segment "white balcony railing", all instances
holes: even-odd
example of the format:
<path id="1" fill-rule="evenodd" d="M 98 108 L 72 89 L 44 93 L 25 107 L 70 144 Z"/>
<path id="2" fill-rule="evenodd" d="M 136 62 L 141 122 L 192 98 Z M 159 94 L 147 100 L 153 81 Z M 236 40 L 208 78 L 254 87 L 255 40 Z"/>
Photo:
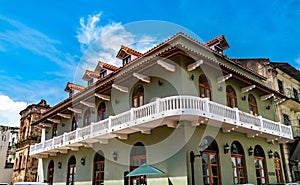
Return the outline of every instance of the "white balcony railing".
<path id="1" fill-rule="evenodd" d="M 122 113 L 115 116 L 111 116 L 104 120 L 97 122 L 82 128 L 77 128 L 77 130 L 69 132 L 51 139 L 31 146 L 30 151 L 30 155 L 46 154 L 52 151 L 57 151 L 57 149 L 67 147 L 72 144 L 81 143 L 86 141 L 89 139 L 105 138 L 106 135 L 112 135 L 117 132 L 152 121 L 163 118 L 180 115 L 189 115 L 200 116 L 204 118 L 217 120 L 232 125 L 243 127 L 249 129 L 249 131 L 258 131 L 261 133 L 267 134 L 275 138 L 293 139 L 291 126 L 287 126 L 280 123 L 276 122 L 238 110 L 238 108 L 232 108 L 213 102 L 206 98 L 202 98 L 191 96 L 175 96 L 155 100 L 157 101 L 136 108 L 132 108 L 128 111 Z M 157 126 L 156 124 L 153 128 Z"/>

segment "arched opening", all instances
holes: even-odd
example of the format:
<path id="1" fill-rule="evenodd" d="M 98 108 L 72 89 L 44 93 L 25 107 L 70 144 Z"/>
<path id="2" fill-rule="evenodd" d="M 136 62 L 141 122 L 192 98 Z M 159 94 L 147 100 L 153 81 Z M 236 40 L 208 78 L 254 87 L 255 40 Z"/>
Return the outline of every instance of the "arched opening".
<path id="1" fill-rule="evenodd" d="M 204 76 L 203 74 L 199 76 L 199 89 L 200 97 L 202 98 L 206 97 L 210 99 L 211 99 L 211 90 L 208 80 L 205 75 Z"/>
<path id="2" fill-rule="evenodd" d="M 47 182 L 51 185 L 53 184 L 53 180 L 54 170 L 54 162 L 52 159 L 49 163 L 48 167 Z"/>
<path id="3" fill-rule="evenodd" d="M 200 145 L 200 151 L 202 154 L 202 170 L 203 180 L 203 184 L 208 185 L 217 185 L 221 184 L 220 178 L 219 161 L 219 153 L 218 146 L 216 142 L 212 137 L 208 136 L 206 136 L 202 141 Z"/>
<path id="4" fill-rule="evenodd" d="M 137 142 L 132 148 L 130 154 L 130 171 L 132 171 L 141 165 L 146 162 L 146 149 L 142 142 Z M 130 184 L 133 185 L 141 185 L 146 183 L 146 177 L 144 176 L 137 176 L 135 177 L 131 177 L 130 180 Z"/>
<path id="5" fill-rule="evenodd" d="M 83 126 L 85 126 L 90 125 L 91 121 L 91 113 L 90 108 L 86 108 L 88 109 L 86 110 L 84 115 Z"/>
<path id="6" fill-rule="evenodd" d="M 93 181 L 93 185 L 103 185 L 104 183 L 104 172 L 105 160 L 104 155 L 102 151 L 98 151 L 95 155 L 94 160 L 94 166 Z"/>
<path id="7" fill-rule="evenodd" d="M 100 121 L 105 119 L 106 117 L 106 106 L 104 102 L 101 102 L 98 107 L 97 114 L 97 121 Z"/>
<path id="8" fill-rule="evenodd" d="M 78 120 L 77 115 L 74 115 L 72 121 L 71 131 L 76 130 L 78 127 Z"/>
<path id="9" fill-rule="evenodd" d="M 144 105 L 144 89 L 142 85 L 138 85 L 134 88 L 132 96 L 132 107 L 139 107 L 143 105 Z"/>
<path id="10" fill-rule="evenodd" d="M 284 183 L 282 171 L 281 168 L 282 170 L 281 166 L 280 157 L 278 153 L 279 152 L 274 152 L 274 166 L 276 175 L 277 183 Z"/>
<path id="11" fill-rule="evenodd" d="M 237 99 L 235 91 L 232 87 L 233 86 L 227 85 L 226 88 L 227 106 L 232 107 L 230 108 L 238 107 L 237 103 Z"/>
<path id="12" fill-rule="evenodd" d="M 234 141 L 231 146 L 231 159 L 233 171 L 233 178 L 234 184 L 243 184 L 247 183 L 246 171 L 245 160 L 244 151 L 242 146 L 238 141 Z"/>
<path id="13" fill-rule="evenodd" d="M 255 97 L 251 94 L 249 94 L 248 99 L 249 109 L 251 114 L 258 115 L 258 110 L 257 103 Z"/>
<path id="14" fill-rule="evenodd" d="M 265 155 L 263 150 L 261 146 L 257 145 L 256 145 L 254 149 L 254 162 L 256 173 L 256 175 L 257 185 L 262 185 L 267 184 L 267 176 L 266 172 L 267 172 L 266 168 Z"/>
<path id="15" fill-rule="evenodd" d="M 76 180 L 76 160 L 75 156 L 71 156 L 68 162 L 67 180 L 67 185 L 74 185 L 74 184 Z"/>
<path id="16" fill-rule="evenodd" d="M 57 123 L 54 123 L 52 130 L 52 138 L 56 136 L 57 136 Z"/>

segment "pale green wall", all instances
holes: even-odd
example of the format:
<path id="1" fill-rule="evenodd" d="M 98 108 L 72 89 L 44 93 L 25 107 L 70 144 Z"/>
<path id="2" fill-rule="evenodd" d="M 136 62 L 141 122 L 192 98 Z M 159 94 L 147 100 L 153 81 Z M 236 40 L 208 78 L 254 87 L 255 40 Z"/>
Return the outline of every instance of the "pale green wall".
<path id="1" fill-rule="evenodd" d="M 59 154 L 55 157 L 51 157 L 43 159 L 44 173 L 44 177 L 47 177 L 47 167 L 52 158 L 55 165 L 54 180 L 55 184 L 66 181 L 67 169 L 67 164 L 70 157 L 74 155 L 77 161 L 77 172 L 78 176 L 76 184 L 90 184 L 93 169 L 92 162 L 96 151 L 101 150 L 106 158 L 105 163 L 105 184 L 123 184 L 123 172 L 129 170 L 130 151 L 133 145 L 137 142 L 141 142 L 146 146 L 147 156 L 147 162 L 164 171 L 167 174 L 160 176 L 162 181 L 166 181 L 166 177 L 170 177 L 173 184 L 187 184 L 191 177 L 190 172 L 189 153 L 192 149 L 197 155 L 199 145 L 205 134 L 215 137 L 219 150 L 220 167 L 222 184 L 233 184 L 230 154 L 224 154 L 223 147 L 227 142 L 230 146 L 233 141 L 239 141 L 243 147 L 245 154 L 245 158 L 247 170 L 248 182 L 256 184 L 253 156 L 248 156 L 248 149 L 251 145 L 254 148 L 258 143 L 263 149 L 267 157 L 270 149 L 279 153 L 279 147 L 278 143 L 272 144 L 267 143 L 265 139 L 257 137 L 255 138 L 247 138 L 246 135 L 234 132 L 223 134 L 218 128 L 201 125 L 197 127 L 192 127 L 188 121 L 182 121 L 180 127 L 176 129 L 168 128 L 165 126 L 154 129 L 150 135 L 138 133 L 129 135 L 128 140 L 122 140 L 114 139 L 110 140 L 109 144 L 94 144 L 92 148 L 88 148 L 80 147 L 80 151 L 69 151 L 68 154 Z M 196 184 L 202 184 L 202 179 L 201 158 L 195 158 L 195 176 Z M 274 172 L 274 160 L 266 157 L 267 168 L 268 172 Z M 269 183 L 276 183 L 276 176 L 269 176 Z M 112 158 L 112 152 L 118 152 L 118 158 L 116 162 Z M 84 166 L 80 164 L 80 159 L 83 157 L 87 158 Z M 62 161 L 62 168 L 58 170 L 57 165 L 58 161 Z"/>

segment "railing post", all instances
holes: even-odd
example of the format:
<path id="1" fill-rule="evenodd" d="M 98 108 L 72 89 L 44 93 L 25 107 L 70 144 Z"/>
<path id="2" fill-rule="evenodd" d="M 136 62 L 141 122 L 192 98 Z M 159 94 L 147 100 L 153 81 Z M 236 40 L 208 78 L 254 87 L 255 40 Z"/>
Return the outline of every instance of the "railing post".
<path id="1" fill-rule="evenodd" d="M 282 124 L 279 122 L 276 123 L 279 125 L 279 132 L 284 134 L 282 131 Z"/>
<path id="2" fill-rule="evenodd" d="M 130 111 L 130 122 L 133 122 L 134 120 L 134 108 L 131 108 Z"/>
<path id="3" fill-rule="evenodd" d="M 204 100 L 204 112 L 210 113 L 209 108 L 209 98 L 203 98 Z"/>
<path id="4" fill-rule="evenodd" d="M 240 121 L 239 115 L 239 111 L 237 107 L 232 108 L 234 109 L 236 117 L 236 123 L 239 123 Z"/>
<path id="5" fill-rule="evenodd" d="M 155 102 L 156 102 L 156 114 L 160 113 L 160 107 L 161 109 L 160 104 L 160 98 L 157 98 Z"/>
<path id="6" fill-rule="evenodd" d="M 52 147 L 53 149 L 55 145 L 54 142 L 54 136 L 52 139 Z"/>
<path id="7" fill-rule="evenodd" d="M 76 142 L 78 140 L 79 136 L 78 130 L 80 129 L 76 129 L 75 133 L 76 131 L 76 137 L 75 135 L 76 138 Z"/>
<path id="8" fill-rule="evenodd" d="M 63 141 L 62 145 L 65 145 L 66 141 L 66 133 L 64 133 L 63 136 Z"/>
<path id="9" fill-rule="evenodd" d="M 264 127 L 263 124 L 262 116 L 260 114 L 258 117 L 260 124 L 261 131 Z"/>
<path id="10" fill-rule="evenodd" d="M 111 133 L 111 129 L 112 125 L 111 126 L 112 123 L 111 118 L 113 117 L 109 116 L 108 121 L 108 129 Z"/>

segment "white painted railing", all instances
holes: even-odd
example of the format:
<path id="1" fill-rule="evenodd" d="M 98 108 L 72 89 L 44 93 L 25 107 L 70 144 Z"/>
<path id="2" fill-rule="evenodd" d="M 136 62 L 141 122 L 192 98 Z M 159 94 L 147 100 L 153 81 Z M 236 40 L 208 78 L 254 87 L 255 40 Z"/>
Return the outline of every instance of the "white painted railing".
<path id="1" fill-rule="evenodd" d="M 279 136 L 288 139 L 293 139 L 291 126 L 287 126 L 280 123 L 265 119 L 260 116 L 257 116 L 238 110 L 238 108 L 231 108 L 211 101 L 207 98 L 202 98 L 191 96 L 172 96 L 174 97 L 159 98 L 155 101 L 137 108 L 132 108 L 128 111 L 122 113 L 115 116 L 111 116 L 108 118 L 82 128 L 77 128 L 77 130 L 63 134 L 41 143 L 31 146 L 30 151 L 30 155 L 38 154 L 53 149 L 65 146 L 75 142 L 79 142 L 90 138 L 97 137 L 127 128 L 132 123 L 143 123 L 143 121 L 150 121 L 155 119 L 177 115 L 192 115 L 204 117 L 209 119 L 213 119 L 230 124 L 241 126 L 250 129 L 255 130 L 273 135 L 275 137 Z"/>

